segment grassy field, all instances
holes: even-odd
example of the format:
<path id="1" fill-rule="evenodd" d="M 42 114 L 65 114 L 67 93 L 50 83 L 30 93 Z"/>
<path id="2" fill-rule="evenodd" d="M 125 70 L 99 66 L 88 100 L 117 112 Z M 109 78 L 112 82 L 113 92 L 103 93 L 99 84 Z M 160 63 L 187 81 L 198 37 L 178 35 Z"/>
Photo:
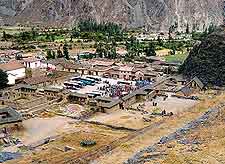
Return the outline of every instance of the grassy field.
<path id="1" fill-rule="evenodd" d="M 2 26 L 4 27 L 0 27 L 0 35 L 1 37 L 4 30 L 7 34 L 11 34 L 11 35 L 24 31 L 29 31 L 32 29 L 28 27 L 10 27 Z"/>
<path id="2" fill-rule="evenodd" d="M 182 62 L 187 58 L 188 54 L 189 53 L 180 54 L 179 52 L 179 54 L 167 56 L 165 58 L 166 62 Z"/>

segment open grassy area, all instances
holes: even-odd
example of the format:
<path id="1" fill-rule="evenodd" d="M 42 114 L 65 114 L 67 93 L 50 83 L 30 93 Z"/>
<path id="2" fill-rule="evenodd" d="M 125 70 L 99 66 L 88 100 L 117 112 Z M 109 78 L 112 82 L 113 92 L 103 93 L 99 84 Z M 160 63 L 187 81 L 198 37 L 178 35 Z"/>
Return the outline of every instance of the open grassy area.
<path id="1" fill-rule="evenodd" d="M 29 31 L 32 29 L 28 27 L 13 27 L 9 26 L 11 27 L 4 26 L 2 27 L 0 27 L 0 36 L 1 38 L 2 34 L 4 30 L 7 34 L 15 35 L 14 34 L 24 31 Z"/>
<path id="2" fill-rule="evenodd" d="M 188 54 L 189 53 L 185 53 L 183 54 L 179 53 L 179 54 L 167 56 L 164 57 L 167 63 L 168 62 L 182 62 L 187 58 Z"/>

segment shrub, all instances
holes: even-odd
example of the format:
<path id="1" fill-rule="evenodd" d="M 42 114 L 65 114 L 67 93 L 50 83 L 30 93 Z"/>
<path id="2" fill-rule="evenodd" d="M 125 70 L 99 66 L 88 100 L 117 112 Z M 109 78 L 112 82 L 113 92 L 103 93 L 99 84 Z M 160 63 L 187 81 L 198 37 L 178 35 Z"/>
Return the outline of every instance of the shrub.
<path id="1" fill-rule="evenodd" d="M 96 145 L 96 141 L 90 140 L 82 140 L 80 143 L 81 146 L 83 147 L 87 147 Z"/>

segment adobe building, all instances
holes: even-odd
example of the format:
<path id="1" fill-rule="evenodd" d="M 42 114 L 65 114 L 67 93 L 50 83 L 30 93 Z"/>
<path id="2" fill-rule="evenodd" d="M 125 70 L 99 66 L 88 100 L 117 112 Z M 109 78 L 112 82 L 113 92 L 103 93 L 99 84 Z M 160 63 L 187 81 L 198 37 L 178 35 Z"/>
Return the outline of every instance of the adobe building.
<path id="1" fill-rule="evenodd" d="M 22 127 L 22 119 L 23 121 L 21 114 L 20 114 L 15 110 L 14 109 L 9 107 L 4 107 L 6 108 L 0 108 L 0 129 L 9 130 L 14 129 L 18 129 Z"/>

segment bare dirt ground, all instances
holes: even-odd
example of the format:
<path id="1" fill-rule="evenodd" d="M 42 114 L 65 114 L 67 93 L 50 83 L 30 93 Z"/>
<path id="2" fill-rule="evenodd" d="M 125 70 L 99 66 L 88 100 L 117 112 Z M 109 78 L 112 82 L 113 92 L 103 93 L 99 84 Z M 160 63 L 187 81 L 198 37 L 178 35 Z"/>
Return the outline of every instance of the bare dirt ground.
<path id="1" fill-rule="evenodd" d="M 151 118 L 151 122 L 145 122 L 142 117 L 146 117 L 146 116 L 137 111 L 127 111 L 115 110 L 108 113 L 99 113 L 88 120 L 90 121 L 94 121 L 115 126 L 122 126 L 127 128 L 140 129 L 150 125 L 162 119 L 163 118 L 159 117 Z M 160 109 L 161 111 L 165 109 L 168 113 L 173 112 L 174 114 L 181 113 L 191 108 L 196 104 L 199 102 L 193 100 L 181 99 L 174 97 L 170 97 L 165 100 L 167 101 L 164 101 L 162 97 L 158 97 L 155 99 L 157 100 L 144 102 L 145 106 L 142 109 L 151 113 L 156 109 Z M 132 106 L 133 108 L 137 108 L 140 104 L 144 104 L 142 103 L 137 103 Z M 153 106 L 153 102 L 157 102 L 159 106 L 155 107 Z"/>
<path id="2" fill-rule="evenodd" d="M 115 131 L 114 131 L 108 128 L 101 127 L 94 125 L 83 123 L 76 123 L 72 125 L 75 130 L 76 128 L 76 132 L 65 133 L 61 135 L 61 137 L 50 143 L 41 147 L 36 151 L 31 154 L 29 153 L 22 158 L 15 161 L 11 161 L 7 163 L 12 163 L 25 164 L 34 162 L 39 163 L 48 163 L 52 164 L 59 163 L 63 163 L 72 156 L 79 156 L 93 150 L 97 149 L 103 145 L 106 145 L 115 140 L 122 137 L 127 135 L 128 133 L 129 132 Z M 85 148 L 80 146 L 80 141 L 82 141 L 83 140 L 92 140 L 97 142 L 96 146 L 90 147 Z M 72 148 L 72 150 L 67 152 L 63 151 L 66 145 Z"/>
<path id="3" fill-rule="evenodd" d="M 197 118 L 201 115 L 208 110 L 208 108 L 212 107 L 221 102 L 224 102 L 225 95 L 220 95 L 220 96 L 212 98 L 212 97 L 208 98 L 196 105 L 192 108 L 181 113 L 176 114 L 172 117 L 168 118 L 165 118 L 165 122 L 159 126 L 148 131 L 143 134 L 138 136 L 130 141 L 126 142 L 115 149 L 111 152 L 107 154 L 106 154 L 98 159 L 93 161 L 93 163 L 104 164 L 110 164 L 113 160 L 115 164 L 119 164 L 122 163 L 137 152 L 138 151 L 148 146 L 158 142 L 162 136 L 165 136 L 175 131 L 179 128 L 182 127 L 189 122 Z"/>
<path id="4" fill-rule="evenodd" d="M 150 123 L 144 122 L 143 117 L 140 112 L 132 111 L 125 111 L 119 110 L 115 110 L 109 113 L 98 113 L 87 121 L 93 121 L 100 122 L 106 124 L 112 125 L 114 126 L 123 127 L 135 129 L 140 129 L 149 125 L 153 122 Z M 154 120 L 154 123 L 157 119 L 158 118 L 156 118 Z"/>
<path id="5" fill-rule="evenodd" d="M 50 127 L 52 127 L 52 131 L 47 128 L 48 122 L 42 124 L 33 122 L 38 126 L 33 126 L 33 130 L 30 130 L 30 134 L 36 135 L 38 136 L 42 129 L 44 129 L 46 135 L 52 134 L 53 135 L 58 131 L 61 135 L 56 140 L 38 148 L 36 151 L 26 153 L 23 158 L 8 162 L 9 163 L 19 163 L 23 164 L 28 163 L 48 163 L 52 164 L 59 163 L 66 163 L 71 160 L 74 160 L 80 157 L 83 157 L 94 151 L 95 153 L 101 147 L 107 145 L 116 140 L 120 140 L 125 137 L 130 139 L 121 141 L 108 154 L 101 154 L 102 156 L 98 158 L 88 158 L 93 161 L 90 163 L 109 164 L 121 164 L 137 152 L 148 146 L 158 142 L 162 136 L 166 136 L 174 132 L 179 128 L 184 126 L 189 122 L 199 117 L 210 108 L 221 102 L 224 102 L 225 94 L 219 95 L 218 96 L 206 94 L 203 100 L 192 107 L 177 113 L 171 117 L 160 117 L 160 124 L 152 124 L 152 127 L 140 133 L 116 130 L 97 125 L 89 124 L 84 122 L 70 121 L 66 123 L 60 120 L 56 125 L 54 120 L 54 124 L 49 122 Z M 115 111 L 110 114 L 99 114 L 101 115 L 94 117 L 100 121 L 108 122 L 114 125 L 124 119 L 125 125 L 130 125 L 134 127 L 137 124 L 141 124 L 136 113 L 131 113 L 132 120 L 127 116 L 129 112 L 125 111 Z M 95 140 L 97 143 L 96 147 L 84 148 L 80 146 L 80 141 L 86 139 Z M 73 148 L 72 150 L 67 152 L 63 151 L 66 145 Z M 135 123 L 135 116 L 137 121 Z M 45 125 L 47 129 L 43 128 Z M 134 136 L 133 133 L 138 134 Z M 128 137 L 132 135 L 135 137 Z M 27 136 L 28 138 L 33 136 Z"/>
<path id="6" fill-rule="evenodd" d="M 23 129 L 22 129 L 19 131 L 12 134 L 12 136 L 20 139 L 22 143 L 22 145 L 24 145 L 28 146 L 28 145 L 36 143 L 49 137 L 53 137 L 59 135 L 60 135 L 65 132 L 68 132 L 72 130 L 71 127 L 70 122 L 75 122 L 71 119 L 62 117 L 53 117 L 49 118 L 32 118 L 28 120 L 24 120 L 22 124 L 23 124 Z M 18 145 L 17 146 L 13 146 L 7 147 L 2 150 L 6 151 L 15 152 L 19 150 Z"/>
<path id="7" fill-rule="evenodd" d="M 57 135 L 63 133 L 61 132 L 66 132 L 69 130 L 71 130 L 69 126 L 69 122 L 70 122 L 73 120 L 68 118 L 62 117 L 53 117 L 51 118 L 34 118 L 27 120 L 23 121 L 24 130 L 18 134 L 18 137 L 22 140 L 23 144 L 27 145 L 48 137 Z"/>
<path id="8" fill-rule="evenodd" d="M 169 113 L 170 112 L 177 113 L 182 112 L 192 107 L 196 104 L 197 104 L 197 101 L 193 100 L 183 99 L 169 96 L 164 102 L 163 97 L 158 97 L 154 100 L 153 101 L 149 101 L 145 102 L 144 105 L 143 110 L 150 112 L 153 112 L 154 109 L 165 110 Z M 133 108 L 137 108 L 139 104 L 143 104 L 143 103 L 137 103 L 132 106 Z M 159 104 L 155 107 L 154 105 L 153 107 L 153 102 Z"/>

